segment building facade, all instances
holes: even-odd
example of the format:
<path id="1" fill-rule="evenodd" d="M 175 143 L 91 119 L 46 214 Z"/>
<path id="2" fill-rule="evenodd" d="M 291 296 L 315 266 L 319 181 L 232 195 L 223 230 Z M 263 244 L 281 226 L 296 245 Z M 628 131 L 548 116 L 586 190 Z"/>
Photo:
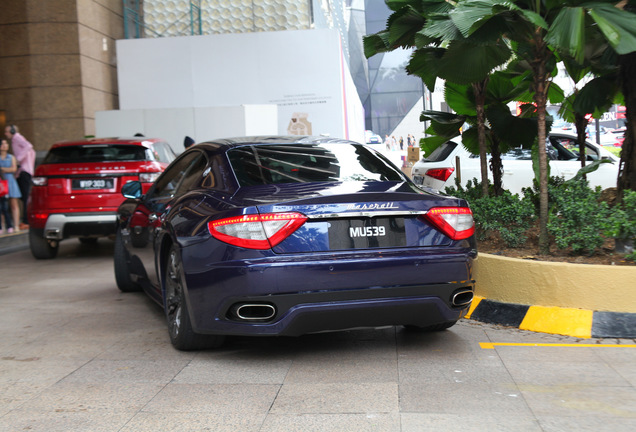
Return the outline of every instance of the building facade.
<path id="1" fill-rule="evenodd" d="M 15 123 L 38 150 L 45 151 L 53 142 L 95 134 L 95 111 L 119 109 L 115 40 L 142 37 L 156 38 L 187 35 L 260 32 L 335 28 L 341 35 L 342 50 L 365 110 L 365 127 L 381 135 L 389 134 L 422 97 L 421 80 L 405 75 L 404 69 L 409 53 L 402 51 L 375 56 L 367 61 L 362 50 L 362 36 L 383 29 L 390 12 L 383 1 L 377 0 L 46 0 L 4 0 L 0 24 L 0 126 Z"/>
<path id="2" fill-rule="evenodd" d="M 45 151 L 56 141 L 81 137 L 94 133 L 94 114 L 97 110 L 112 109 L 118 106 L 115 41 L 124 37 L 122 2 L 118 0 L 3 0 L 0 16 L 0 116 L 0 125 L 17 124 L 22 134 L 34 144 L 36 150 Z"/>

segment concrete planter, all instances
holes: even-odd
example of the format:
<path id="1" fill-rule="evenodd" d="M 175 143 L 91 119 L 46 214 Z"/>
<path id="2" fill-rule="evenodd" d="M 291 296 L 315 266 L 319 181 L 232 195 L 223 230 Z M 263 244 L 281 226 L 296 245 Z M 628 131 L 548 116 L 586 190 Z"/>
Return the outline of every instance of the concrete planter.
<path id="1" fill-rule="evenodd" d="M 636 338 L 636 266 L 613 266 L 561 263 L 516 259 L 481 253 L 475 263 L 476 297 L 467 317 L 480 321 L 516 327 L 527 330 L 586 338 L 599 337 Z"/>
<path id="2" fill-rule="evenodd" d="M 476 295 L 501 302 L 605 311 L 636 313 L 636 266 L 615 266 L 560 263 L 510 258 L 480 253 L 475 265 Z"/>

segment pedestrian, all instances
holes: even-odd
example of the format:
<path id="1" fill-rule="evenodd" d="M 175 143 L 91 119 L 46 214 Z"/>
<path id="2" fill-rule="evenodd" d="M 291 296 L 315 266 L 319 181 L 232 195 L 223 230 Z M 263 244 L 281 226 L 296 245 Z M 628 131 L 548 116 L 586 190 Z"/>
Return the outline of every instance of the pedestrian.
<path id="1" fill-rule="evenodd" d="M 407 137 L 407 145 L 408 147 L 412 147 L 414 145 L 413 140 L 413 138 L 411 134 L 408 134 Z"/>
<path id="2" fill-rule="evenodd" d="M 386 148 L 386 150 L 391 150 L 391 143 L 390 138 L 387 133 L 387 135 L 385 135 L 385 141 L 384 141 Z"/>
<path id="3" fill-rule="evenodd" d="M 3 138 L 0 143 L 0 178 L 8 181 L 8 192 L 6 196 L 0 197 L 0 215 L 4 216 L 7 233 L 13 233 L 15 224 L 15 231 L 19 231 L 18 225 L 20 218 L 20 210 L 19 201 L 21 194 L 18 184 L 14 176 L 17 166 L 16 158 L 9 153 L 9 141 Z M 0 224 L 0 235 L 5 232 Z"/>
<path id="4" fill-rule="evenodd" d="M 399 141 L 400 150 L 403 150 L 404 148 L 404 140 L 402 136 L 400 136 Z"/>
<path id="5" fill-rule="evenodd" d="M 188 136 L 185 136 L 184 141 L 184 147 L 186 150 L 190 147 L 195 143 L 194 139 Z"/>
<path id="6" fill-rule="evenodd" d="M 23 136 L 19 132 L 17 125 L 10 125 L 5 127 L 5 136 L 10 140 L 12 149 L 18 165 L 15 175 L 20 190 L 22 203 L 22 214 L 21 221 L 14 221 L 16 226 L 21 230 L 29 228 L 27 210 L 27 203 L 31 188 L 31 180 L 34 172 L 36 155 L 32 144 Z"/>

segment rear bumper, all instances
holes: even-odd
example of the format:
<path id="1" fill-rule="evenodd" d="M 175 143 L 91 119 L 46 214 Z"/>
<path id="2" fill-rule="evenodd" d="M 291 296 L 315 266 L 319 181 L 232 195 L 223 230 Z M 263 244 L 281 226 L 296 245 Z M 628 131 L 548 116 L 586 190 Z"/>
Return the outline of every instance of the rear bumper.
<path id="1" fill-rule="evenodd" d="M 227 262 L 222 266 L 209 266 L 206 271 L 187 272 L 186 281 L 191 319 L 196 332 L 201 333 L 236 335 L 280 335 L 295 336 L 308 333 L 390 325 L 409 325 L 422 327 L 456 321 L 467 313 L 474 290 L 472 275 L 473 252 L 438 255 L 391 255 L 385 251 L 353 256 L 319 255 L 305 256 L 305 261 L 285 262 L 251 260 Z M 250 317 L 244 320 L 236 310 L 243 305 L 262 307 L 265 319 Z"/>
<path id="2" fill-rule="evenodd" d="M 47 220 L 43 232 L 44 237 L 51 240 L 60 240 L 71 237 L 80 237 L 103 236 L 114 234 L 116 230 L 116 213 L 86 214 L 50 214 Z"/>

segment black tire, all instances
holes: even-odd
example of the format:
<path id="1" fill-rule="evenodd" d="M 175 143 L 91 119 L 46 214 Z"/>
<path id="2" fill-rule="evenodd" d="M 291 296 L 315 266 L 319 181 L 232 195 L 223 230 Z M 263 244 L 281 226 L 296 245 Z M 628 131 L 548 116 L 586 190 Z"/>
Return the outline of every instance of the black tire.
<path id="1" fill-rule="evenodd" d="M 88 245 L 93 245 L 97 244 L 98 240 L 98 238 L 92 237 L 80 237 L 79 239 L 80 243 Z"/>
<path id="2" fill-rule="evenodd" d="M 421 327 L 420 326 L 406 325 L 404 326 L 406 330 L 410 331 L 423 332 L 434 332 L 443 331 L 455 325 L 458 321 L 453 321 L 444 323 Z"/>
<path id="3" fill-rule="evenodd" d="M 170 338 L 171 342 L 176 349 L 184 351 L 212 348 L 220 346 L 226 337 L 218 335 L 208 335 L 198 334 L 193 331 L 188 309 L 185 292 L 185 280 L 182 263 L 178 249 L 173 245 L 170 250 L 165 267 L 164 283 L 165 289 L 165 310 Z"/>
<path id="4" fill-rule="evenodd" d="M 57 241 L 51 242 L 47 240 L 40 234 L 34 229 L 29 229 L 29 243 L 31 252 L 34 258 L 39 259 L 51 259 L 55 258 L 58 252 L 59 243 Z"/>
<path id="5" fill-rule="evenodd" d="M 116 234 L 114 248 L 114 270 L 116 283 L 120 291 L 125 292 L 136 292 L 141 290 L 140 285 L 133 281 L 131 277 L 129 258 L 128 252 L 125 248 L 120 230 L 118 229 Z"/>

